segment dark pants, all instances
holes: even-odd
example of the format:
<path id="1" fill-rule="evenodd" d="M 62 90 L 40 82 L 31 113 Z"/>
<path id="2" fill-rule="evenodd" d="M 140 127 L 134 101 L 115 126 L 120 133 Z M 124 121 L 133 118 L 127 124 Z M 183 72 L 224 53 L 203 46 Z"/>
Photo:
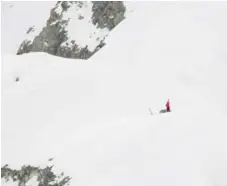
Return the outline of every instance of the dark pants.
<path id="1" fill-rule="evenodd" d="M 167 107 L 166 111 L 167 109 L 167 112 L 170 112 L 170 107 Z"/>

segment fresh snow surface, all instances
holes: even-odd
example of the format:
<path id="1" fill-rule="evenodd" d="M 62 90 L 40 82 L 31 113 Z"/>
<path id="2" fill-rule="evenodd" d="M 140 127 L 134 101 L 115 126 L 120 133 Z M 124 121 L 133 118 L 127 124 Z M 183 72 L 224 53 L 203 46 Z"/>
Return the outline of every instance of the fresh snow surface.
<path id="1" fill-rule="evenodd" d="M 37 176 L 33 176 L 26 184 L 26 186 L 38 186 L 39 185 L 39 181 L 37 181 L 38 177 Z"/>
<path id="2" fill-rule="evenodd" d="M 227 127 L 227 104 L 226 63 L 227 57 L 226 53 L 227 29 L 225 22 L 227 18 L 227 4 L 210 2 L 173 3 L 169 2 L 144 2 L 123 22 L 115 29 L 110 34 L 107 45 L 89 60 L 85 61 L 59 58 L 47 54 L 37 53 L 19 56 L 3 56 L 2 125 L 2 165 L 7 164 L 14 168 L 18 168 L 24 164 L 45 166 L 48 158 L 53 157 L 53 163 L 57 172 L 63 172 L 72 177 L 71 185 L 108 186 L 135 186 L 139 185 L 174 186 L 222 186 L 227 185 L 227 139 L 226 133 Z M 162 109 L 169 97 L 173 112 L 165 114 L 157 114 L 158 110 Z M 152 117 L 149 112 L 149 108 L 156 113 Z M 16 77 L 20 78 L 20 82 L 15 82 Z"/>
<path id="3" fill-rule="evenodd" d="M 18 183 L 20 182 L 16 181 L 15 182 L 11 179 L 8 181 L 7 181 L 4 179 L 2 179 L 1 182 L 2 185 L 7 186 L 18 186 Z"/>

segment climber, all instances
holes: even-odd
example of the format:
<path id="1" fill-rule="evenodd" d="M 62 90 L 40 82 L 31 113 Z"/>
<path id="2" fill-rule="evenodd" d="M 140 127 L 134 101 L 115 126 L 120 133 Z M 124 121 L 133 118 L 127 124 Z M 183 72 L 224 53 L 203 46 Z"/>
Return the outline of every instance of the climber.
<path id="1" fill-rule="evenodd" d="M 168 112 L 172 111 L 170 109 L 170 105 L 169 98 L 166 104 L 166 111 Z"/>

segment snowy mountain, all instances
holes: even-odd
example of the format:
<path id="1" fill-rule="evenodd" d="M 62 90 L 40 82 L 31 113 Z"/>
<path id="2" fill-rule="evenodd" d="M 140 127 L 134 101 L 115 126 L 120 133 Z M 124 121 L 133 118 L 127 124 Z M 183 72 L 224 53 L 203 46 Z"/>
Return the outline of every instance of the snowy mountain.
<path id="1" fill-rule="evenodd" d="M 105 39 L 110 31 L 124 19 L 126 8 L 122 1 L 96 1 L 92 2 L 86 1 L 58 1 L 55 6 L 51 9 L 49 18 L 46 22 L 46 25 L 38 29 L 34 26 L 30 27 L 27 31 L 27 35 L 25 39 L 20 46 L 18 50 L 17 54 L 21 54 L 31 52 L 46 52 L 51 54 L 68 58 L 74 58 L 87 59 L 105 45 Z"/>
<path id="2" fill-rule="evenodd" d="M 8 163 L 11 168 L 18 170 L 23 165 L 46 167 L 48 158 L 53 158 L 53 172 L 59 175 L 63 172 L 71 178 L 69 185 L 110 186 L 135 186 L 139 185 L 178 186 L 225 186 L 227 182 L 227 139 L 226 135 L 227 125 L 227 86 L 225 82 L 227 65 L 226 60 L 227 25 L 225 24 L 227 17 L 227 3 L 223 2 L 138 2 L 132 5 L 135 9 L 125 20 L 109 33 L 105 47 L 88 60 L 65 59 L 44 53 L 31 53 L 24 55 L 3 55 L 2 125 L 2 166 Z M 164 108 L 166 100 L 170 99 L 172 112 L 164 114 L 158 114 L 159 110 Z M 18 181 L 7 181 L 3 177 L 1 185 L 6 186 L 18 185 Z M 25 185 L 38 185 L 37 181 L 33 184 L 26 182 Z M 155 115 L 150 115 L 149 108 L 153 111 Z"/>

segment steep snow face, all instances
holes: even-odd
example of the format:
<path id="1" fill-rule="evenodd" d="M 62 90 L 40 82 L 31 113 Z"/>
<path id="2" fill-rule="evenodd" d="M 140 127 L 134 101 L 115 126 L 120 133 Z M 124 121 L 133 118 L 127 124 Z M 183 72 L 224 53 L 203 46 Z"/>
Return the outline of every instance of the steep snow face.
<path id="1" fill-rule="evenodd" d="M 63 171 L 72 177 L 71 185 L 89 185 L 93 186 L 120 185 L 146 185 L 197 186 L 218 185 L 223 186 L 227 184 L 227 139 L 226 135 L 227 111 L 227 86 L 224 81 L 227 76 L 225 72 L 226 66 L 225 44 L 227 28 L 223 23 L 227 18 L 227 3 L 179 3 L 148 2 L 139 4 L 129 17 L 110 33 L 108 40 L 108 45 L 90 60 L 84 61 L 62 59 L 44 54 L 32 54 L 20 56 L 4 56 L 3 65 L 2 160 L 3 164 L 7 163 L 16 168 L 23 164 L 42 165 L 48 158 L 53 157 L 56 171 Z M 169 98 L 172 109 L 172 113 L 158 114 L 157 112 L 164 107 L 165 101 Z M 149 107 L 155 114 L 151 116 L 148 109 Z M 121 40 L 120 48 L 116 40 Z M 17 76 L 20 80 L 15 82 Z"/>
<path id="2" fill-rule="evenodd" d="M 106 47 L 91 59 L 103 64 L 107 62 L 112 64 L 127 65 L 132 68 L 136 68 L 144 78 L 144 83 L 151 77 L 158 82 L 153 85 L 146 85 L 152 87 L 147 91 L 143 91 L 143 95 L 152 95 L 152 103 L 157 103 L 156 106 L 167 97 L 172 99 L 179 98 L 178 93 L 182 93 L 182 106 L 186 104 L 183 100 L 188 100 L 197 97 L 201 104 L 212 101 L 204 96 L 200 97 L 196 96 L 200 90 L 201 95 L 209 95 L 217 105 L 217 98 L 219 103 L 227 101 L 224 95 L 226 92 L 226 85 L 216 82 L 222 82 L 225 76 L 224 70 L 226 67 L 226 47 L 224 47 L 227 38 L 224 33 L 227 31 L 227 26 L 223 24 L 226 14 L 226 3 L 214 4 L 216 3 L 170 3 L 156 2 L 152 3 L 146 2 L 144 3 L 139 3 L 138 9 L 127 19 L 108 35 Z M 115 46 L 116 39 L 120 34 L 123 39 L 121 43 L 121 47 L 117 48 Z M 177 89 L 173 88 L 176 81 L 180 83 Z M 220 113 L 227 108 L 224 103 L 223 104 Z M 135 20 L 139 20 L 137 26 L 133 24 Z M 198 105 L 198 101 L 187 103 Z M 191 92 L 188 97 L 183 95 L 188 93 L 183 91 Z M 125 27 L 132 32 L 125 32 Z M 174 99 L 173 103 L 176 108 L 182 108 L 175 105 Z M 116 51 L 111 54 L 107 51 Z M 209 84 L 212 84 L 212 88 L 210 88 Z M 214 96 L 217 94 L 223 96 Z"/>

